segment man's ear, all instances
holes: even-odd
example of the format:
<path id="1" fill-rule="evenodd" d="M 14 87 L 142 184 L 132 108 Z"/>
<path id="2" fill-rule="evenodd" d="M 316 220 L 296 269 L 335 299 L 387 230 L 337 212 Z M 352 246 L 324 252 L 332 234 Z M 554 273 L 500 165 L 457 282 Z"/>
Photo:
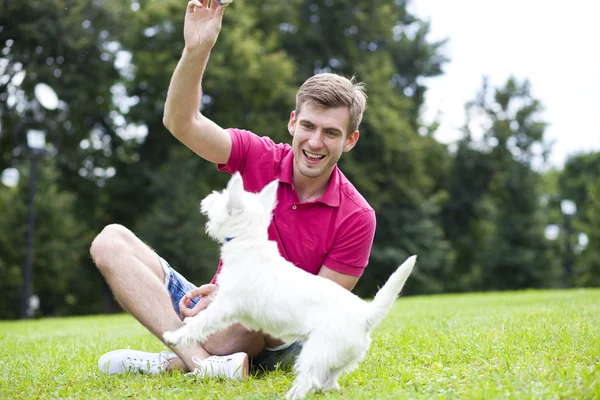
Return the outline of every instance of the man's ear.
<path id="1" fill-rule="evenodd" d="M 296 123 L 296 114 L 295 110 L 291 112 L 290 117 L 288 124 L 288 130 L 291 136 L 294 136 L 295 129 Z"/>
<path id="2" fill-rule="evenodd" d="M 234 214 L 236 210 L 242 210 L 242 196 L 244 191 L 243 186 L 243 181 L 241 175 L 237 171 L 232 177 L 228 183 L 227 188 L 228 194 L 227 209 L 230 215 Z"/>
<path id="3" fill-rule="evenodd" d="M 279 184 L 279 180 L 276 179 L 263 188 L 263 190 L 259 193 L 258 197 L 261 203 L 265 209 L 269 214 L 273 211 L 277 202 L 277 192 Z"/>
<path id="4" fill-rule="evenodd" d="M 350 151 L 356 144 L 359 138 L 359 132 L 358 130 L 349 135 L 344 146 L 344 150 L 342 151 L 346 152 Z"/>

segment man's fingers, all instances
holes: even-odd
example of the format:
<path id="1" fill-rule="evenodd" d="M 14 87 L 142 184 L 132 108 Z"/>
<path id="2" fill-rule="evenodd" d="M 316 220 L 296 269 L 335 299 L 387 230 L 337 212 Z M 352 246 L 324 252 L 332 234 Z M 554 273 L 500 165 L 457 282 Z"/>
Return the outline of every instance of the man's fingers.
<path id="1" fill-rule="evenodd" d="M 216 291 L 218 287 L 216 285 L 212 284 L 206 284 L 199 287 L 192 289 L 185 294 L 189 298 L 194 298 L 200 296 L 207 296 L 212 294 Z"/>
<path id="2" fill-rule="evenodd" d="M 188 2 L 187 7 L 187 12 L 190 13 L 194 12 L 196 7 L 201 7 L 202 4 L 197 0 L 192 0 Z"/>
<path id="3" fill-rule="evenodd" d="M 216 14 L 221 17 L 223 16 L 225 8 L 229 7 L 228 6 L 228 4 L 221 4 L 223 5 L 219 5 L 216 10 Z"/>
<path id="4" fill-rule="evenodd" d="M 199 311 L 195 311 L 194 309 L 190 309 L 186 307 L 180 310 L 180 313 L 183 318 L 187 318 L 195 316 Z"/>
<path id="5" fill-rule="evenodd" d="M 224 10 L 232 1 L 230 0 L 221 0 L 220 4 L 217 0 L 190 0 L 187 5 L 187 13 L 194 13 L 198 7 L 199 8 L 206 7 L 217 12 L 218 15 L 222 15 Z"/>
<path id="6" fill-rule="evenodd" d="M 181 316 L 185 318 L 194 316 L 207 307 L 208 306 L 203 303 L 207 302 L 202 302 L 202 298 L 193 308 L 189 308 L 192 303 L 191 298 L 187 294 L 182 297 L 179 303 L 180 311 Z"/>
<path id="7" fill-rule="evenodd" d="M 181 316 L 186 316 L 185 313 L 186 313 L 191 302 L 190 298 L 189 298 L 185 295 L 180 299 L 179 304 L 179 308 Z"/>
<path id="8" fill-rule="evenodd" d="M 204 309 L 206 309 L 211 302 L 210 295 L 214 294 L 218 287 L 213 284 L 207 284 L 190 290 L 180 299 L 179 304 L 180 313 L 182 317 L 189 317 L 194 316 Z M 189 308 L 191 304 L 191 300 L 197 297 L 201 297 L 200 301 L 192 308 Z"/>
<path id="9" fill-rule="evenodd" d="M 198 311 L 199 312 L 207 308 L 212 301 L 213 300 L 207 297 L 203 297 L 194 307 L 193 309 Z"/>
<path id="10" fill-rule="evenodd" d="M 207 308 L 211 302 L 208 298 L 204 297 L 192 308 L 188 308 L 192 301 L 188 300 L 182 308 L 182 304 L 183 298 L 180 302 L 180 312 L 181 316 L 185 318 L 188 317 L 192 317 L 196 315 L 200 312 Z"/>

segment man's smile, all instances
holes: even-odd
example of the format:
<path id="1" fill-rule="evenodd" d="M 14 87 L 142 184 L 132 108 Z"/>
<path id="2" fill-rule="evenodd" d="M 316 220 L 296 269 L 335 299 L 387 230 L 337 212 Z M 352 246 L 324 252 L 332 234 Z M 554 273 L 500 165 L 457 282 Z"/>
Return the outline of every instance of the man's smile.
<path id="1" fill-rule="evenodd" d="M 324 158 L 325 158 L 325 155 L 321 155 L 309 152 L 310 151 L 304 150 L 303 149 L 303 153 L 306 159 L 310 162 L 314 163 L 318 162 Z"/>

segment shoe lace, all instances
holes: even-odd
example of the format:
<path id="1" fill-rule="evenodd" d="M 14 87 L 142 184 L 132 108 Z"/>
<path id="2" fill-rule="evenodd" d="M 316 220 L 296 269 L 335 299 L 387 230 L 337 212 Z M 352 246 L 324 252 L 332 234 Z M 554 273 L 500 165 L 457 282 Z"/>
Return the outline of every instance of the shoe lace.
<path id="1" fill-rule="evenodd" d="M 229 371 L 228 363 L 231 359 L 230 357 L 212 356 L 204 360 L 195 356 L 191 359 L 198 367 L 194 369 L 193 374 L 199 377 L 210 376 L 216 377 L 217 376 L 231 376 L 233 371 Z"/>
<path id="2" fill-rule="evenodd" d="M 161 370 L 164 369 L 165 364 L 169 362 L 168 355 L 168 351 L 163 351 L 152 357 L 127 357 L 126 359 L 128 362 L 130 368 L 139 370 L 143 372 L 149 372 L 153 367 L 157 367 Z"/>

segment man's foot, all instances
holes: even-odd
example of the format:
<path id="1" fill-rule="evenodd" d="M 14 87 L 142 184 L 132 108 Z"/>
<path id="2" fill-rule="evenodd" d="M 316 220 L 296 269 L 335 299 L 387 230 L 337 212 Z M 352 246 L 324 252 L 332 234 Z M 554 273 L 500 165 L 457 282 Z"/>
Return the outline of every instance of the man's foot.
<path id="1" fill-rule="evenodd" d="M 124 349 L 122 350 L 116 350 L 105 354 L 99 359 L 98 366 L 101 371 L 108 374 L 138 373 L 159 374 L 166 370 L 170 360 L 177 357 L 176 354 L 165 351 L 158 353 L 151 353 L 134 350 Z"/>
<path id="2" fill-rule="evenodd" d="M 218 377 L 232 379 L 246 380 L 248 376 L 249 362 L 247 353 L 240 352 L 225 356 L 212 356 L 206 359 L 202 360 L 196 357 L 193 358 L 193 361 L 197 366 L 194 371 L 187 374 L 196 376 L 200 378 L 211 377 Z"/>

